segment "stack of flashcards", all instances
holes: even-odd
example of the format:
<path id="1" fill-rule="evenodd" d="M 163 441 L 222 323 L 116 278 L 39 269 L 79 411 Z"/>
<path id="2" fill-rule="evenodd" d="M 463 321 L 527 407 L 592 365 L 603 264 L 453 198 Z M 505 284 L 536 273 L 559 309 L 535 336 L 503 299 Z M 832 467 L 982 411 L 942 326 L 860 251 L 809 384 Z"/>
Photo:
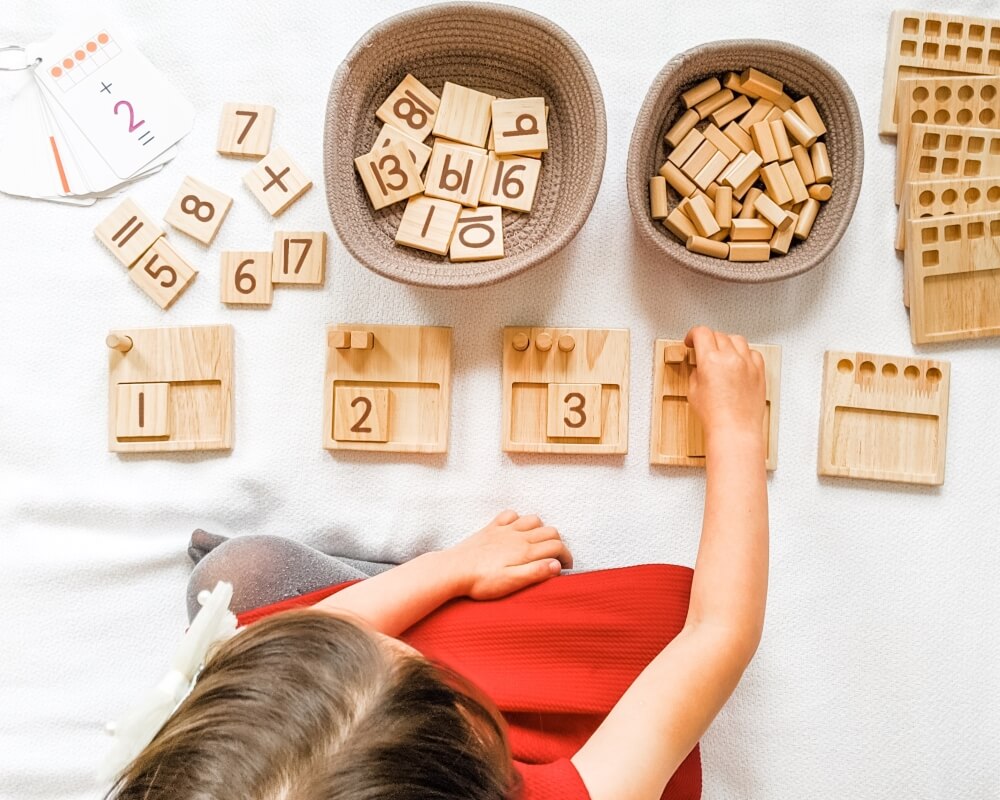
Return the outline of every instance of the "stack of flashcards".
<path id="1" fill-rule="evenodd" d="M 158 171 L 177 154 L 176 143 L 192 129 L 194 108 L 132 44 L 124 39 L 120 30 L 99 18 L 62 29 L 46 42 L 25 46 L 24 81 L 10 103 L 0 139 L 0 190 L 9 194 L 89 206 L 98 198 L 117 194 L 133 182 Z"/>

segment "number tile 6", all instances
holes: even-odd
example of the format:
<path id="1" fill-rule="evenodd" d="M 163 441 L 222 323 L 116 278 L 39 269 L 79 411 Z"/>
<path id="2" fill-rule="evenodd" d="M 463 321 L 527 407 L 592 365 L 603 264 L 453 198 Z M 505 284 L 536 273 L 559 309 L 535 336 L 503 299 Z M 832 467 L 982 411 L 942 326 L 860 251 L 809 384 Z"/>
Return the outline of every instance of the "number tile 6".
<path id="1" fill-rule="evenodd" d="M 233 305 L 259 305 L 270 306 L 273 298 L 272 269 L 272 252 L 224 251 L 221 255 L 220 288 L 220 298 L 223 303 Z"/>

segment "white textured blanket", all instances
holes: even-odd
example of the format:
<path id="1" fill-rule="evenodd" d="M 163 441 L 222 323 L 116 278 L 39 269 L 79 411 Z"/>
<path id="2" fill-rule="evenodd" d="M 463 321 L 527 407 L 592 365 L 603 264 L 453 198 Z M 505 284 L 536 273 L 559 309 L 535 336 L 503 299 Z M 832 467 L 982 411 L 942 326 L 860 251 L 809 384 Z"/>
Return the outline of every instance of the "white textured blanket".
<path id="1" fill-rule="evenodd" d="M 589 54 L 605 93 L 609 127 L 607 167 L 595 209 L 578 238 L 553 261 L 497 287 L 463 292 L 412 289 L 377 277 L 352 261 L 331 231 L 322 184 L 321 137 L 328 84 L 341 58 L 371 25 L 413 3 L 109 2 L 108 14 L 128 26 L 140 48 L 188 94 L 199 115 L 175 162 L 131 192 L 151 214 L 162 216 L 183 176 L 189 173 L 235 196 L 234 206 L 215 243 L 207 250 L 176 232 L 170 237 L 203 272 L 174 308 L 164 314 L 136 288 L 91 232 L 116 201 L 81 209 L 0 197 L 0 579 L 7 616 L 0 630 L 0 798 L 94 798 L 102 794 L 91 773 L 106 745 L 101 726 L 160 675 L 185 624 L 186 537 L 196 525 L 221 533 L 281 533 L 366 558 L 401 559 L 460 538 L 505 506 L 539 514 L 562 531 L 583 568 L 659 560 L 693 564 L 700 527 L 703 473 L 647 465 L 652 340 L 702 322 L 783 347 L 780 465 L 770 481 L 773 566 L 766 638 L 744 681 L 703 742 L 706 799 L 881 798 L 986 800 L 1000 796 L 1000 601 L 996 598 L 1000 568 L 1000 428 L 995 411 L 1000 364 L 996 340 L 920 349 L 953 362 L 947 481 L 941 490 L 816 478 L 822 353 L 827 347 L 911 354 L 899 262 L 894 254 L 893 145 L 875 134 L 890 2 L 642 2 L 621 11 L 595 0 L 524 3 L 562 25 Z M 653 77 L 673 54 L 707 40 L 748 36 L 781 38 L 813 50 L 836 66 L 854 89 L 864 118 L 867 170 L 854 222 L 833 258 L 806 276 L 760 287 L 725 284 L 666 267 L 635 236 L 624 189 L 625 158 L 635 114 Z M 619 458 L 510 457 L 500 451 L 499 329 L 507 323 L 630 327 L 633 342 L 629 454 Z M 354 320 L 454 326 L 451 451 L 441 458 L 331 454 L 319 446 L 325 323 Z M 229 322 L 236 331 L 235 447 L 230 454 L 160 457 L 118 457 L 106 451 L 106 333 L 110 327 Z M 241 183 L 249 164 L 214 154 L 220 105 L 237 100 L 277 106 L 275 135 L 317 184 L 281 221 L 281 227 L 330 231 L 329 277 L 323 290 L 279 289 L 271 309 L 227 309 L 218 300 L 218 253 L 225 249 L 268 249 L 276 225 Z M 44 39 L 74 3 L 6 0 L 0 20 L 0 44 Z M 948 10 L 1000 17 L 995 0 L 965 1 Z"/>

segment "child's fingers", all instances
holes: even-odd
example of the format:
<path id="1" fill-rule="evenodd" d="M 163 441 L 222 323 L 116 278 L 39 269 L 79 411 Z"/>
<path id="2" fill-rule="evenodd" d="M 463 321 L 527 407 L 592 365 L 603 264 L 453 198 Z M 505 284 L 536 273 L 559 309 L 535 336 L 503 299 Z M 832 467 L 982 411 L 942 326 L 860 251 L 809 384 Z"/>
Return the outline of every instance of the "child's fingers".
<path id="1" fill-rule="evenodd" d="M 761 354 L 757 351 L 751 351 L 750 356 L 753 363 L 756 368 L 762 373 L 764 372 L 765 368 L 765 363 Z"/>
<path id="2" fill-rule="evenodd" d="M 719 350 L 732 352 L 736 349 L 730 336 L 721 332 L 716 332 L 715 335 L 717 346 Z"/>
<path id="3" fill-rule="evenodd" d="M 527 515 L 519 518 L 513 522 L 513 528 L 518 531 L 526 531 L 541 527 L 543 523 L 537 515 Z"/>
<path id="4" fill-rule="evenodd" d="M 559 539 L 560 536 L 556 528 L 552 526 L 542 526 L 526 532 L 525 541 L 532 544 L 537 543 L 551 539 Z"/>
<path id="5" fill-rule="evenodd" d="M 690 347 L 694 347 L 697 356 L 699 356 L 711 350 L 717 349 L 716 339 L 714 333 L 707 326 L 694 326 L 688 333 L 685 338 L 685 344 Z"/>
<path id="6" fill-rule="evenodd" d="M 509 525 L 518 519 L 519 515 L 515 511 L 508 509 L 500 512 L 491 523 L 501 526 Z"/>
<path id="7" fill-rule="evenodd" d="M 736 334 L 730 337 L 733 346 L 736 351 L 747 360 L 751 359 L 749 346 L 744 336 Z"/>
<path id="8" fill-rule="evenodd" d="M 564 543 L 559 539 L 552 539 L 532 545 L 529 550 L 529 556 L 532 561 L 548 558 L 556 558 L 564 568 L 571 568 L 573 564 L 573 560 L 572 555 Z"/>
<path id="9" fill-rule="evenodd" d="M 522 586 L 540 582 L 559 574 L 562 568 L 560 561 L 556 559 L 545 559 L 539 561 L 535 561 L 506 568 L 507 575 L 518 584 Z"/>

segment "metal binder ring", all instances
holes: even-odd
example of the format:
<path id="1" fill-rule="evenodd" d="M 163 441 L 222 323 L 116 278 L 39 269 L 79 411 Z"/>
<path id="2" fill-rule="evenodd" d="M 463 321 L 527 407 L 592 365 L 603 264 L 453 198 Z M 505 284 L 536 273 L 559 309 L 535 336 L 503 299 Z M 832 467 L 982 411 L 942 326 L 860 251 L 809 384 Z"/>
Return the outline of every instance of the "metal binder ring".
<path id="1" fill-rule="evenodd" d="M 20 71 L 32 69 L 38 66 L 42 61 L 41 57 L 36 57 L 33 63 L 23 65 L 23 66 L 14 67 L 0 66 L 0 71 Z M 5 46 L 0 46 L 0 53 L 10 51 L 18 51 L 25 52 L 25 47 L 18 45 L 9 45 Z"/>

